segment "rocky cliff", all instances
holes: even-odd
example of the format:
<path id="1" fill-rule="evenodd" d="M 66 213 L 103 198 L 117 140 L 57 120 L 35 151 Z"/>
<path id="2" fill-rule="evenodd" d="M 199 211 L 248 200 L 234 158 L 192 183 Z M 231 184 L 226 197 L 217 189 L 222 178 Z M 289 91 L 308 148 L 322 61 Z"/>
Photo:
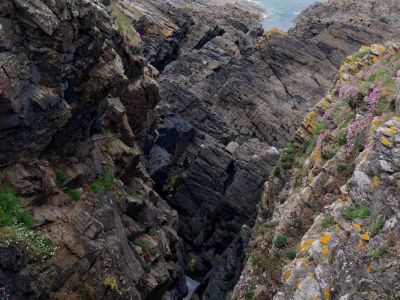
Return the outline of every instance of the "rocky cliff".
<path id="1" fill-rule="evenodd" d="M 176 231 L 178 220 L 176 212 L 153 190 L 151 181 L 142 163 L 143 157 L 136 141 L 154 122 L 154 108 L 159 100 L 158 86 L 152 77 L 154 70 L 141 55 L 141 41 L 135 30 L 115 6 L 108 7 L 106 1 L 72 1 L 2 0 L 0 4 L 0 178 L 0 283 L 2 299 L 160 299 L 163 295 L 173 299 L 185 295 L 186 288 L 183 278 L 181 243 Z"/>
<path id="2" fill-rule="evenodd" d="M 237 236 L 243 224 L 252 225 L 253 218 L 266 181 L 278 156 L 277 149 L 284 147 L 289 137 L 294 134 L 303 117 L 329 89 L 343 58 L 358 49 L 360 45 L 398 38 L 398 19 L 394 16 L 400 11 L 397 1 L 357 1 L 350 3 L 337 0 L 315 5 L 300 15 L 296 27 L 287 33 L 276 30 L 264 32 L 260 27 L 256 10 L 237 3 L 194 1 L 137 1 L 119 1 L 125 11 L 132 19 L 143 35 L 145 56 L 160 70 L 159 80 L 163 116 L 158 128 L 149 138 L 146 146 L 147 164 L 157 189 L 180 214 L 180 233 L 185 243 L 187 274 L 204 279 L 197 292 L 205 298 L 221 299 L 233 286 L 242 267 L 243 247 L 247 242 L 246 234 Z"/>
<path id="3" fill-rule="evenodd" d="M 258 11 L 246 2 L 170 0 L 1 0 L 0 5 L 0 271 L 0 293 L 19 299 L 110 299 L 180 299 L 186 294 L 185 273 L 201 281 L 194 297 L 205 299 L 223 299 L 239 279 L 261 196 L 270 174 L 279 174 L 274 192 L 282 187 L 295 159 L 283 160 L 279 169 L 273 167 L 282 155 L 279 151 L 295 133 L 304 116 L 329 89 L 343 58 L 365 44 L 398 38 L 398 15 L 400 8 L 397 0 L 379 0 L 356 1 L 334 0 L 313 6 L 299 16 L 296 27 L 286 33 L 279 30 L 262 31 Z M 293 287 L 268 278 L 281 276 L 274 264 L 275 275 L 266 274 L 260 282 L 246 281 L 244 287 L 261 285 L 260 298 L 270 283 L 276 297 L 293 297 Z M 253 239 L 260 225 L 260 217 L 268 219 L 279 212 L 271 201 L 261 204 Z M 299 240 L 312 224 L 297 220 L 296 234 Z M 243 297 L 243 278 L 234 292 L 235 297 Z M 305 216 L 313 216 L 321 211 L 311 205 Z M 307 136 L 302 137 L 292 142 L 293 147 L 301 147 Z M 371 58 L 381 55 L 381 48 L 368 50 Z M 262 232 L 273 232 L 275 218 Z M 248 259 L 244 274 L 252 273 Z M 308 144 L 318 141 L 314 134 Z"/>
<path id="4" fill-rule="evenodd" d="M 233 299 L 395 299 L 399 297 L 399 234 L 398 230 L 399 190 L 400 70 L 400 54 L 398 45 L 380 46 L 363 47 L 345 60 L 339 71 L 332 89 L 305 118 L 294 136 L 283 150 L 278 163 L 266 186 L 248 253 L 246 266 L 232 296 Z"/>

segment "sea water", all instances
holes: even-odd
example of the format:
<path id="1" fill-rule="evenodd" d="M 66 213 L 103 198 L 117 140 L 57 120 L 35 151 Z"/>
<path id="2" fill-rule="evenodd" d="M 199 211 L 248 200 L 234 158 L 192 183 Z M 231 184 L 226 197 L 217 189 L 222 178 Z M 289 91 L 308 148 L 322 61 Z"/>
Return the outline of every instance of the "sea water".
<path id="1" fill-rule="evenodd" d="M 285 30 L 285 31 L 294 26 L 294 21 L 298 14 L 303 10 L 311 5 L 316 2 L 325 2 L 320 0 L 319 1 L 315 0 L 257 0 L 253 2 L 258 2 L 265 10 L 263 22 L 263 26 L 265 30 L 275 27 Z"/>

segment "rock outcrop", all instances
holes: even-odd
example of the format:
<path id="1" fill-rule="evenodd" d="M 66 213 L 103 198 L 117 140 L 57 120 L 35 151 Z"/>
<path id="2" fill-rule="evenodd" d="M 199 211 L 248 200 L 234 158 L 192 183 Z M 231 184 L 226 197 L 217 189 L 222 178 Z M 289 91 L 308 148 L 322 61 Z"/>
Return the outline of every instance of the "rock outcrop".
<path id="1" fill-rule="evenodd" d="M 400 54 L 398 45 L 381 46 L 373 45 L 369 47 L 363 46 L 360 51 L 348 57 L 340 69 L 334 86 L 330 92 L 304 120 L 293 139 L 285 148 L 267 186 L 254 230 L 246 266 L 232 296 L 236 299 L 370 299 L 384 298 L 394 299 L 399 296 L 398 253 L 399 172 Z"/>
<path id="2" fill-rule="evenodd" d="M 153 78 L 155 71 L 140 54 L 141 43 L 140 38 L 115 5 L 105 6 L 106 1 L 69 1 L 5 0 L 0 3 L 0 203 L 0 276 L 1 297 L 16 299 L 157 299 L 176 299 L 184 295 L 187 289 L 184 282 L 182 244 L 177 234 L 178 215 L 152 188 L 152 182 L 144 166 L 142 153 L 136 142 L 150 130 L 155 120 L 155 107 L 159 100 L 158 86 Z"/>
<path id="3" fill-rule="evenodd" d="M 263 187 L 263 182 L 267 179 L 276 160 L 275 149 L 270 147 L 282 148 L 290 136 L 294 134 L 303 117 L 328 90 L 343 58 L 358 49 L 360 45 L 389 40 L 398 36 L 398 19 L 394 16 L 399 10 L 397 1 L 367 1 L 350 3 L 338 0 L 314 5 L 299 16 L 296 27 L 287 33 L 276 30 L 263 32 L 258 21 L 257 11 L 251 7 L 245 8 L 239 3 L 232 4 L 221 1 L 217 4 L 203 1 L 119 1 L 140 30 L 145 42 L 145 55 L 161 72 L 159 79 L 162 102 L 192 126 L 196 132 L 192 141 L 178 151 L 157 146 L 147 152 L 149 169 L 162 169 L 162 176 L 157 172 L 151 177 L 157 181 L 157 189 L 179 213 L 181 222 L 180 234 L 185 241 L 187 260 L 187 272 L 194 277 L 203 277 L 216 264 L 217 259 L 234 239 L 243 224 L 251 224 Z M 159 135 L 155 132 L 148 145 Z M 237 279 L 232 276 L 231 287 Z"/>

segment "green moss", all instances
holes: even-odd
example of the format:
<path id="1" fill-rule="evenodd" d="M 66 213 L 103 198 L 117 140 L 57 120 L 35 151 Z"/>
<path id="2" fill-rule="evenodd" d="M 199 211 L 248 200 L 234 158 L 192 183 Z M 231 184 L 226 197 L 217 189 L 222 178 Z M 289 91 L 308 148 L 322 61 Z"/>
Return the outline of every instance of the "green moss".
<path id="1" fill-rule="evenodd" d="M 288 241 L 287 237 L 284 235 L 278 235 L 276 239 L 275 240 L 275 246 L 279 248 L 283 248 L 287 245 Z"/>
<path id="2" fill-rule="evenodd" d="M 69 197 L 75 201 L 79 201 L 81 197 L 81 195 L 79 191 L 75 189 L 68 188 L 64 190 L 64 193 L 68 195 Z"/>
<path id="3" fill-rule="evenodd" d="M 321 225 L 325 228 L 329 228 L 336 223 L 335 222 L 335 221 L 333 216 L 327 216 L 329 217 L 325 217 L 322 221 Z"/>

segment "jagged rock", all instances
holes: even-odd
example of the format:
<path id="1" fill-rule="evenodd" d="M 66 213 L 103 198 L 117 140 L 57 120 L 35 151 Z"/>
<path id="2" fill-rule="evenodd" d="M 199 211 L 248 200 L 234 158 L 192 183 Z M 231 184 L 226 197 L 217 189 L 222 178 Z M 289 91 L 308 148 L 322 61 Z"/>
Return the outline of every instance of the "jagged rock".
<path id="1" fill-rule="evenodd" d="M 246 295 L 252 295 L 250 299 L 255 299 L 255 286 L 261 286 L 272 291 L 271 299 L 356 299 L 395 298 L 399 293 L 398 286 L 398 233 L 395 229 L 399 207 L 397 197 L 399 186 L 399 132 L 400 121 L 396 107 L 391 104 L 393 98 L 397 96 L 400 85 L 398 81 L 390 92 L 384 93 L 384 86 L 378 73 L 383 71 L 396 82 L 398 62 L 392 64 L 399 56 L 398 47 L 386 47 L 374 44 L 369 47 L 363 46 L 359 52 L 347 57 L 328 96 L 331 100 L 327 105 L 325 97 L 317 106 L 314 113 L 306 116 L 304 122 L 311 130 L 307 137 L 303 126 L 297 131 L 295 140 L 315 138 L 314 149 L 302 151 L 302 143 L 293 148 L 293 143 L 283 151 L 277 166 L 281 168 L 291 159 L 290 168 L 271 177 L 261 207 L 272 207 L 274 211 L 271 219 L 266 219 L 260 211 L 253 233 L 252 249 L 240 280 L 233 293 L 233 299 L 241 299 Z M 335 146 L 336 150 L 328 155 L 324 150 Z M 341 141 L 335 138 L 341 133 L 345 133 L 345 139 Z M 363 85 L 366 78 L 372 78 L 367 86 Z M 271 272 L 271 263 L 277 268 L 277 272 Z M 378 108 L 375 101 L 379 98 L 382 107 Z M 254 281 L 245 282 L 250 275 Z M 356 94 L 360 102 L 353 102 Z M 284 197 L 284 203 L 278 201 Z M 321 164 L 321 168 L 314 167 Z"/>

